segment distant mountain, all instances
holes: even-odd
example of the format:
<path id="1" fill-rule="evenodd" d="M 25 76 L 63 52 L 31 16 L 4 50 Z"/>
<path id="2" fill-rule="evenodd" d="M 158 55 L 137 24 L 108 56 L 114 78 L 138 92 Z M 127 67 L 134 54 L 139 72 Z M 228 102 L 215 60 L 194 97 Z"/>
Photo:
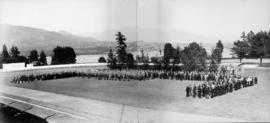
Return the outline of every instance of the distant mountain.
<path id="1" fill-rule="evenodd" d="M 9 25 L 5 24 L 0 24 L 0 49 L 2 49 L 2 44 L 6 44 L 9 49 L 13 45 L 17 45 L 22 55 L 29 55 L 30 50 L 34 49 L 41 50 L 43 49 L 47 55 L 52 55 L 52 50 L 57 46 L 70 46 L 74 48 L 77 54 L 103 54 L 107 53 L 110 47 L 114 48 L 116 45 L 114 38 L 115 38 L 112 31 L 111 41 L 100 41 L 96 39 L 89 36 L 85 37 L 72 34 L 66 31 L 61 31 L 57 32 L 53 31 L 49 31 L 41 29 L 29 27 Z M 163 50 L 165 42 L 172 42 L 173 46 L 179 45 L 182 49 L 189 44 L 187 42 L 183 42 L 174 40 L 173 39 L 177 39 L 178 36 L 182 37 L 181 40 L 185 40 L 185 37 L 189 37 L 188 34 L 184 34 L 180 35 L 182 33 L 172 34 L 172 39 L 172 40 L 168 40 L 160 42 L 156 41 L 134 41 L 126 35 L 127 39 L 127 48 L 128 52 L 131 52 L 143 50 L 147 53 L 148 52 Z M 215 43 L 208 43 L 202 40 L 201 44 L 208 50 L 208 53 L 211 53 L 211 49 L 215 48 Z M 230 44 L 224 44 L 227 52 L 225 56 L 228 57 L 230 47 L 233 45 Z M 208 39 L 196 35 L 196 39 Z"/>
<path id="2" fill-rule="evenodd" d="M 0 27 L 0 48 L 1 50 L 3 44 L 6 44 L 9 49 L 12 45 L 16 45 L 18 47 L 22 54 L 27 56 L 32 49 L 42 50 L 42 49 L 47 53 L 45 54 L 51 55 L 52 53 L 53 48 L 57 46 L 70 46 L 74 48 L 77 54 L 102 54 L 107 53 L 110 47 L 115 47 L 116 45 L 115 41 L 100 41 L 90 37 L 85 37 L 74 35 L 68 32 L 64 31 L 54 32 L 56 31 L 49 31 L 41 29 L 29 27 L 22 26 L 18 26 L 3 24 L 1 24 Z M 140 41 L 137 43 L 134 41 L 128 41 L 127 43 L 128 47 L 127 50 L 130 51 L 134 51 L 137 49 L 156 50 L 160 48 L 161 44 L 157 43 Z"/>
<path id="3" fill-rule="evenodd" d="M 0 26 L 1 28 L 0 32 L 1 36 L 0 38 L 1 40 L 0 45 L 5 44 L 10 48 L 13 44 L 14 45 L 18 46 L 21 51 L 24 52 L 34 49 L 40 49 L 47 50 L 45 51 L 51 50 L 58 45 L 61 46 L 71 46 L 75 48 L 85 48 L 93 45 L 94 42 L 98 42 L 96 39 L 87 37 L 88 38 L 76 36 L 68 33 L 48 31 L 40 29 L 28 27 L 20 26 L 16 26 L 3 24 Z"/>

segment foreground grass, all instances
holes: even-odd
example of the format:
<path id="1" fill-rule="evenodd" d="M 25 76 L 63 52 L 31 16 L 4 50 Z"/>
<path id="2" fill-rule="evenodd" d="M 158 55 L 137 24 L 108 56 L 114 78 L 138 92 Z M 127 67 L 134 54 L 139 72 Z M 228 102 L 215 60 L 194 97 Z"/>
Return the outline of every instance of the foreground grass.
<path id="1" fill-rule="evenodd" d="M 158 80 L 160 79 L 144 81 L 119 81 L 101 80 L 91 79 L 75 78 L 61 79 L 46 81 L 37 81 L 29 83 L 17 84 L 12 84 L 8 82 L 12 73 L 10 73 L 4 77 L 4 81 L 1 82 L 6 85 L 32 89 L 45 91 L 63 94 L 78 97 L 89 99 L 93 99 L 122 104 L 147 108 L 180 112 L 199 114 L 212 116 L 216 116 L 246 120 L 251 121 L 270 121 L 270 108 L 269 104 L 270 100 L 270 95 L 269 91 L 270 87 L 269 79 L 270 81 L 270 69 L 255 69 L 251 70 L 246 70 L 242 75 L 254 75 L 258 76 L 259 84 L 254 86 L 238 90 L 228 94 L 211 99 L 185 98 L 185 87 L 189 84 L 198 84 L 198 81 L 187 81 L 165 80 Z"/>

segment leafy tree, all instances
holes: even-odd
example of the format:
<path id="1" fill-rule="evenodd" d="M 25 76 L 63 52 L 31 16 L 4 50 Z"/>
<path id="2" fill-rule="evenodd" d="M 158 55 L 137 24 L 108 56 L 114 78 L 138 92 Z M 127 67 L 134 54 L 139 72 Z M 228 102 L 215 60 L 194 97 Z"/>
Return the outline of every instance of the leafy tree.
<path id="1" fill-rule="evenodd" d="M 47 65 L 47 60 L 46 55 L 43 50 L 42 50 L 40 54 L 39 61 L 40 64 L 43 65 Z"/>
<path id="2" fill-rule="evenodd" d="M 174 64 L 179 64 L 180 62 L 181 54 L 181 50 L 179 46 L 178 45 L 173 56 L 173 60 L 174 58 L 173 63 Z"/>
<path id="3" fill-rule="evenodd" d="M 241 41 L 247 41 L 248 39 L 248 37 L 245 32 L 242 32 L 241 36 L 239 37 L 243 40 Z M 249 36 L 250 36 L 250 35 L 249 34 Z"/>
<path id="4" fill-rule="evenodd" d="M 74 49 L 70 47 L 62 47 L 56 46 L 58 47 L 54 48 L 53 53 L 54 53 L 52 59 L 52 64 L 67 64 L 76 63 L 76 55 Z"/>
<path id="5" fill-rule="evenodd" d="M 256 58 L 260 58 L 260 64 L 262 64 L 262 59 L 266 56 L 267 50 L 266 46 L 266 42 L 269 42 L 270 41 L 270 37 L 268 36 L 267 32 L 264 32 L 263 31 L 256 33 L 253 37 L 249 37 L 251 38 L 247 41 L 251 44 L 250 45 L 251 55 Z"/>
<path id="6" fill-rule="evenodd" d="M 248 43 L 246 41 L 242 41 L 238 40 L 239 41 L 234 42 L 234 45 L 232 49 L 230 50 L 234 53 L 233 54 L 237 55 L 238 59 L 239 58 L 241 64 L 242 59 L 246 57 L 248 53 L 249 49 Z"/>
<path id="7" fill-rule="evenodd" d="M 127 67 L 129 68 L 133 68 L 134 66 L 135 61 L 132 53 L 128 53 L 127 56 Z"/>
<path id="8" fill-rule="evenodd" d="M 12 59 L 15 59 L 19 56 L 20 52 L 17 47 L 18 46 L 12 46 L 12 48 L 10 50 L 10 54 Z"/>
<path id="9" fill-rule="evenodd" d="M 5 44 L 3 46 L 2 53 L 2 57 L 3 59 L 7 59 L 11 57 L 10 56 L 7 50 L 7 48 Z"/>
<path id="10" fill-rule="evenodd" d="M 34 50 L 30 51 L 30 54 L 28 58 L 30 63 L 35 61 L 39 61 L 38 57 L 39 59 L 38 51 L 37 50 Z"/>
<path id="11" fill-rule="evenodd" d="M 256 34 L 252 31 L 250 31 L 245 37 L 243 36 L 241 37 L 243 41 L 245 40 L 249 42 L 249 41 L 253 40 L 253 38 L 255 35 Z"/>
<path id="12" fill-rule="evenodd" d="M 270 56 L 270 40 L 266 41 L 266 52 L 268 59 Z M 268 36 L 269 38 L 270 36 L 270 31 L 269 29 Z"/>
<path id="13" fill-rule="evenodd" d="M 175 50 L 172 45 L 171 43 L 166 43 L 164 46 L 164 62 L 165 66 L 169 65 L 170 61 L 173 57 L 174 50 Z"/>
<path id="14" fill-rule="evenodd" d="M 119 31 L 116 35 L 117 47 L 116 46 L 117 59 L 118 61 L 121 65 L 122 67 L 126 62 L 126 58 L 127 54 L 126 49 L 127 46 L 125 42 L 126 40 L 125 36 L 120 32 Z"/>
<path id="15" fill-rule="evenodd" d="M 201 71 L 205 70 L 206 66 L 206 62 L 207 56 L 206 50 L 200 46 L 200 45 L 195 42 L 193 42 L 188 45 L 188 46 L 184 48 L 181 58 L 181 60 L 184 66 L 183 66 L 186 71 L 192 71 L 194 70 Z"/>
<path id="16" fill-rule="evenodd" d="M 101 56 L 98 61 L 100 63 L 106 63 L 106 59 L 102 56 Z"/>

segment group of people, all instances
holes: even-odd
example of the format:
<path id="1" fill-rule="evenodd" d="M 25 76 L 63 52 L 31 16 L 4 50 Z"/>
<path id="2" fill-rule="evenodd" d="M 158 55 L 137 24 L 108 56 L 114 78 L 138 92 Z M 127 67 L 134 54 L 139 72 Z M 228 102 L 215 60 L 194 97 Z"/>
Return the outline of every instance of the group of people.
<path id="1" fill-rule="evenodd" d="M 13 83 L 17 83 L 28 82 L 39 80 L 48 80 L 73 77 L 91 78 L 95 78 L 99 80 L 112 80 L 123 81 L 138 80 L 140 81 L 152 79 L 169 79 L 174 80 L 172 79 L 179 80 L 187 80 L 208 81 L 216 81 L 216 80 L 221 77 L 217 74 L 213 72 L 199 72 L 195 71 L 189 72 L 185 71 L 170 71 L 150 70 L 115 70 L 104 69 L 100 70 L 92 70 L 81 72 L 83 71 L 69 71 L 54 73 L 33 74 L 15 76 L 11 82 Z"/>
<path id="2" fill-rule="evenodd" d="M 106 69 L 104 70 L 93 71 L 85 73 L 84 73 L 86 77 L 95 77 L 99 79 L 112 80 L 124 81 L 135 80 L 140 80 L 138 81 L 153 79 L 169 79 L 174 80 L 172 79 L 179 80 L 199 80 L 197 81 L 204 80 L 215 80 L 217 77 L 215 73 L 211 72 L 200 72 L 194 71 L 190 72 L 178 71 L 171 71 L 151 70 L 110 70 Z"/>
<path id="3" fill-rule="evenodd" d="M 55 73 L 34 74 L 22 75 L 16 76 L 15 75 L 11 81 L 11 83 L 20 84 L 25 82 L 40 81 L 50 80 L 57 79 L 65 78 L 74 77 L 80 76 L 81 72 L 71 71 L 67 71 L 63 72 Z"/>
<path id="4" fill-rule="evenodd" d="M 188 85 L 186 88 L 186 97 L 211 98 L 228 93 L 257 84 L 258 80 L 257 77 L 243 77 L 235 75 L 234 71 L 230 73 L 222 72 L 203 72 L 193 71 L 189 72 L 185 71 L 172 71 L 150 70 L 119 70 L 101 69 L 102 70 L 77 71 L 67 71 L 54 73 L 32 74 L 25 75 L 21 75 L 14 77 L 11 83 L 15 83 L 18 84 L 26 82 L 37 81 L 41 81 L 57 79 L 73 77 L 91 78 L 95 78 L 99 80 L 106 80 L 125 81 L 136 80 L 140 81 L 152 79 L 159 79 L 184 80 L 188 80 L 205 81 L 200 84 Z"/>
<path id="5" fill-rule="evenodd" d="M 211 98 L 233 92 L 234 91 L 251 86 L 252 86 L 258 83 L 258 78 L 256 77 L 243 77 L 234 75 L 230 75 L 226 76 L 224 75 L 219 77 L 217 81 L 207 81 L 201 84 L 188 85 L 186 88 L 186 97 L 196 97 L 200 98 L 204 97 L 207 98 Z"/>

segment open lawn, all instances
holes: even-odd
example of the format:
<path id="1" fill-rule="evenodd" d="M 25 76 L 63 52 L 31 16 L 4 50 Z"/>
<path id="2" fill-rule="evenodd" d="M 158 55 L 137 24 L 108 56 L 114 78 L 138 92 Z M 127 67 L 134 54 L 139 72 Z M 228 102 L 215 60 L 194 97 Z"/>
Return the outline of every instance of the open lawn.
<path id="1" fill-rule="evenodd" d="M 270 69 L 249 69 L 241 74 L 248 75 L 254 75 L 258 76 L 259 83 L 257 85 L 235 91 L 231 93 L 211 99 L 185 98 L 185 86 L 189 84 L 201 83 L 197 81 L 194 81 L 160 80 L 160 79 L 144 81 L 117 81 L 75 78 L 60 79 L 47 81 L 37 81 L 29 83 L 17 84 L 11 84 L 9 81 L 13 73 L 3 73 L 1 82 L 6 85 L 45 91 L 63 94 L 78 97 L 89 99 L 93 99 L 116 103 L 153 109 L 164 110 L 188 113 L 199 114 L 211 116 L 216 116 L 251 121 L 270 121 L 270 81 Z"/>

